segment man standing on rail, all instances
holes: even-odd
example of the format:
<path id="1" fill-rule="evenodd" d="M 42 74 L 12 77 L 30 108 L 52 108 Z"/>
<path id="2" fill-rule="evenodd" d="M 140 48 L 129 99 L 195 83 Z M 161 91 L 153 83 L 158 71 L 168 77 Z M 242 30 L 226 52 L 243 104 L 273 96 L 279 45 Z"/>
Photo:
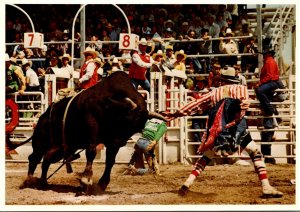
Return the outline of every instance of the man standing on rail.
<path id="1" fill-rule="evenodd" d="M 80 76 L 79 80 L 75 82 L 76 85 L 82 89 L 86 89 L 94 85 L 98 82 L 98 75 L 97 71 L 98 67 L 95 64 L 94 59 L 98 56 L 98 52 L 93 49 L 89 47 L 87 47 L 85 51 L 83 53 L 85 57 L 85 59 L 84 63 L 81 68 L 80 72 Z"/>
<path id="2" fill-rule="evenodd" d="M 129 79 L 130 77 L 132 83 L 137 90 L 139 85 L 150 93 L 150 83 L 146 76 L 147 69 L 150 68 L 155 61 L 153 59 L 148 53 L 146 53 L 147 46 L 147 42 L 145 38 L 142 38 L 139 43 L 139 50 L 134 52 L 132 56 L 132 62 L 129 68 Z"/>

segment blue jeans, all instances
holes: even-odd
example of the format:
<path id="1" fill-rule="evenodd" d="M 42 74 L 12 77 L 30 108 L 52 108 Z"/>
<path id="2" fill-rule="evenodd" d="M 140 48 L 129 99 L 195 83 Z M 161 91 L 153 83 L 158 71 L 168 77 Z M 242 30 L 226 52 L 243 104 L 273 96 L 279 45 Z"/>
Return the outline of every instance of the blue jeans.
<path id="1" fill-rule="evenodd" d="M 148 91 L 150 94 L 150 87 L 151 89 L 150 82 L 149 83 L 148 79 L 144 80 L 140 80 L 131 78 L 131 81 L 135 88 L 138 89 L 139 84 L 143 89 Z"/>
<path id="2" fill-rule="evenodd" d="M 281 86 L 281 81 L 279 80 L 277 81 L 270 81 L 261 85 L 257 88 L 255 90 L 257 98 L 260 102 L 262 108 L 267 116 L 270 116 L 274 114 L 275 110 L 273 106 L 270 103 L 272 99 L 274 92 L 274 90 L 280 88 Z"/>

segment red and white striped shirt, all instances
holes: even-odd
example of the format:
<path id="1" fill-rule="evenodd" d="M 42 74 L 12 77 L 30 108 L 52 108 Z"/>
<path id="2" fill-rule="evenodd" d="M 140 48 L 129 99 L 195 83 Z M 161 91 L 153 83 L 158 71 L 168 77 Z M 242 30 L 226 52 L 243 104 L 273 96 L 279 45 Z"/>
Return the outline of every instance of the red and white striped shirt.
<path id="1" fill-rule="evenodd" d="M 203 111 L 216 105 L 216 103 L 223 99 L 228 98 L 239 99 L 241 102 L 249 99 L 248 90 L 247 91 L 247 86 L 241 85 L 231 84 L 233 85 L 225 85 L 217 88 L 213 90 L 208 93 L 202 95 L 198 98 L 179 109 L 176 113 L 177 115 L 182 116 L 193 115 L 197 113 L 203 113 Z M 244 116 L 245 111 L 241 111 L 241 115 L 243 114 Z"/>

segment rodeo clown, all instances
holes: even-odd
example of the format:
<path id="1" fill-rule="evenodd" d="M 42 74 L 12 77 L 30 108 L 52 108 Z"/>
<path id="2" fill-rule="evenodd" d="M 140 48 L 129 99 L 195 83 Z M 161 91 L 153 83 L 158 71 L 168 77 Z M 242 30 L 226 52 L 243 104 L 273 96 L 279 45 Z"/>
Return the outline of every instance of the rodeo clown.
<path id="1" fill-rule="evenodd" d="M 244 116 L 250 105 L 248 100 L 249 100 L 247 87 L 243 85 L 238 85 L 238 81 L 235 77 L 235 70 L 229 66 L 227 69 L 221 69 L 220 77 L 218 76 L 220 87 L 216 88 L 208 93 L 204 94 L 176 111 L 175 113 L 165 112 L 161 112 L 166 118 L 169 121 L 182 116 L 189 116 L 196 113 L 200 113 L 208 108 L 209 109 L 206 127 L 207 130 L 204 134 L 198 149 L 197 153 L 202 155 L 196 162 L 192 171 L 188 178 L 184 183 L 179 190 L 179 195 L 185 196 L 196 178 L 205 168 L 205 167 L 215 155 L 226 156 L 230 155 L 237 151 L 239 146 L 242 152 L 244 149 L 250 156 L 262 186 L 262 192 L 264 196 L 275 197 L 280 197 L 284 194 L 271 186 L 268 179 L 266 167 L 261 153 L 256 144 L 252 139 L 250 134 L 247 130 L 247 125 Z"/>
<path id="2" fill-rule="evenodd" d="M 123 174 L 140 175 L 151 173 L 155 174 L 160 175 L 159 165 L 158 164 L 157 159 L 154 152 L 156 145 L 160 139 L 165 133 L 167 130 L 166 122 L 162 120 L 156 118 L 152 118 L 146 122 L 145 127 L 142 132 L 142 136 L 138 140 L 134 147 L 134 151 L 127 167 Z M 148 168 L 145 168 L 144 163 L 144 156 L 148 165 Z"/>

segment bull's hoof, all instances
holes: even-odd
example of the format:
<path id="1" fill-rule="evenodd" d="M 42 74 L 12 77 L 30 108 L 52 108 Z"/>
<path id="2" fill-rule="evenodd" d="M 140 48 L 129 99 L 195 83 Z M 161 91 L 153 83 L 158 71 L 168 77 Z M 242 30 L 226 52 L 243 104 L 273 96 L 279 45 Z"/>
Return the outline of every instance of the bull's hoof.
<path id="1" fill-rule="evenodd" d="M 91 186 L 93 183 L 93 182 L 92 178 L 88 177 L 82 177 L 80 182 L 83 184 L 87 186 Z"/>
<path id="2" fill-rule="evenodd" d="M 28 188 L 41 189 L 39 190 L 46 189 L 48 186 L 48 182 L 43 179 L 35 177 L 29 177 L 18 187 L 21 189 Z"/>
<path id="3" fill-rule="evenodd" d="M 184 185 L 179 189 L 178 194 L 178 195 L 182 196 L 186 196 L 188 192 L 188 187 Z"/>

